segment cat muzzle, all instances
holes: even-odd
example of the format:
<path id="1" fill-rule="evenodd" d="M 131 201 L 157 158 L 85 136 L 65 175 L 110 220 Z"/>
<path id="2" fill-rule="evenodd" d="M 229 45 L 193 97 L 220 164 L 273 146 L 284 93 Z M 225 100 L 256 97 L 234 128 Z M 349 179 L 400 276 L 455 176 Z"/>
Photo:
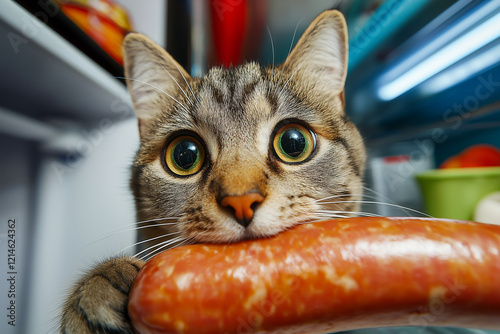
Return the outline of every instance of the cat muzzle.
<path id="1" fill-rule="evenodd" d="M 259 193 L 253 192 L 245 194 L 236 196 L 227 196 L 223 197 L 220 203 L 222 207 L 227 207 L 232 209 L 237 222 L 245 228 L 249 226 L 251 222 L 258 205 L 264 200 L 264 196 Z"/>

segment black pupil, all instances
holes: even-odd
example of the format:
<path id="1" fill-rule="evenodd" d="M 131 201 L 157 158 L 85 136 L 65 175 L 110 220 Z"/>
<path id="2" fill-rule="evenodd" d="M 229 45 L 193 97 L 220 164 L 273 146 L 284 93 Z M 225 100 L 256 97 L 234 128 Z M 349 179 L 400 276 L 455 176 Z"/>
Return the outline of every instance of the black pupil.
<path id="1" fill-rule="evenodd" d="M 174 149 L 173 154 L 173 158 L 178 167 L 182 169 L 187 170 L 191 168 L 196 162 L 199 154 L 197 145 L 189 140 L 184 140 L 179 142 Z"/>
<path id="2" fill-rule="evenodd" d="M 282 134 L 281 138 L 281 142 L 280 144 L 283 151 L 285 153 L 291 157 L 295 158 L 301 155 L 304 151 L 306 147 L 306 140 L 303 134 L 297 129 L 292 128 L 287 130 Z"/>

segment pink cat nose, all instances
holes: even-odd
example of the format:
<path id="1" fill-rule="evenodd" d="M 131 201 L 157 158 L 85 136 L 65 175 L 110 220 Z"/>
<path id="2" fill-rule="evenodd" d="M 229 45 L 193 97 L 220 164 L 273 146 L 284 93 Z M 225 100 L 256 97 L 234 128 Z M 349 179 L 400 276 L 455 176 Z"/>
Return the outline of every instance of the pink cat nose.
<path id="1" fill-rule="evenodd" d="M 253 192 L 242 195 L 236 196 L 227 196 L 223 197 L 220 203 L 224 207 L 231 207 L 234 211 L 234 215 L 237 220 L 239 224 L 246 228 L 250 224 L 253 217 L 256 205 L 260 203 L 264 200 L 264 196 L 259 193 Z"/>

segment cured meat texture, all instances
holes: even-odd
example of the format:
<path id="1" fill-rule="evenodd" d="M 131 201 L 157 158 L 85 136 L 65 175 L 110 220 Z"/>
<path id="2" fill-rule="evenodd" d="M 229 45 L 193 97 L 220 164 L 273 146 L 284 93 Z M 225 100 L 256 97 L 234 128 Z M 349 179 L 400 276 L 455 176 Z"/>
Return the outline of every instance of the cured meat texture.
<path id="1" fill-rule="evenodd" d="M 134 327 L 138 333 L 323 333 L 360 328 L 386 326 L 440 326 L 500 328 L 500 226 L 439 219 L 407 218 L 351 218 L 299 225 L 272 238 L 248 241 L 227 245 L 192 245 L 175 248 L 158 255 L 146 263 L 136 279 L 130 295 L 129 312 Z"/>

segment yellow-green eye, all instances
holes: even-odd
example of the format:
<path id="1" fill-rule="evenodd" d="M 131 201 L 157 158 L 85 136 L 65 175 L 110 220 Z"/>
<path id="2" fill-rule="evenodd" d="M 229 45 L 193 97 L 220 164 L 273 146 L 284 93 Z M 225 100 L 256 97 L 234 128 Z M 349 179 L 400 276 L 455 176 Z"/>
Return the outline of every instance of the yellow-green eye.
<path id="1" fill-rule="evenodd" d="M 275 152 L 279 159 L 286 163 L 297 163 L 305 161 L 313 152 L 315 148 L 315 138 L 313 133 L 308 129 L 301 125 L 295 124 L 287 124 L 279 129 L 276 134 L 273 141 L 273 147 Z"/>
<path id="2" fill-rule="evenodd" d="M 186 176 L 194 174 L 200 170 L 203 164 L 205 157 L 204 148 L 198 140 L 190 136 L 182 136 L 174 139 L 167 147 L 165 154 L 165 161 L 168 168 L 174 173 L 181 176 Z"/>

